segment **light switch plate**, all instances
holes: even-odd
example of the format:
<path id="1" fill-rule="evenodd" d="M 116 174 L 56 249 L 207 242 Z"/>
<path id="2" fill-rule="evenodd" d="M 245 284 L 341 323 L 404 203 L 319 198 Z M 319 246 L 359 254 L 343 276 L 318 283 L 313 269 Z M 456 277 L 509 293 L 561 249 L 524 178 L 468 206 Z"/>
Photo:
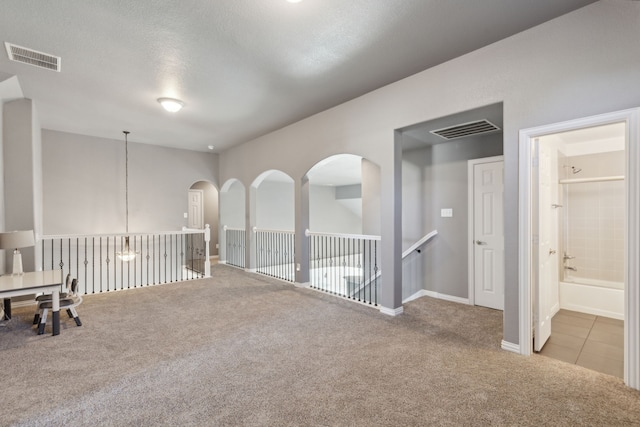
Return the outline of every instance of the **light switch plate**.
<path id="1" fill-rule="evenodd" d="M 441 217 L 453 217 L 453 211 L 451 208 L 447 208 L 445 209 L 441 209 Z"/>
<path id="2" fill-rule="evenodd" d="M 184 214 L 184 218 L 187 219 L 188 218 L 188 214 L 186 211 Z"/>

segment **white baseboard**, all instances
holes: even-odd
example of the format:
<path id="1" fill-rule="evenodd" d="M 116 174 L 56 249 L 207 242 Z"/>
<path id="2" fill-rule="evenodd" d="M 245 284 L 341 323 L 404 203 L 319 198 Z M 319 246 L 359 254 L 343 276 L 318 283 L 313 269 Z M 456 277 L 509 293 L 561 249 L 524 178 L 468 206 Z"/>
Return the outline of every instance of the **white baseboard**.
<path id="1" fill-rule="evenodd" d="M 502 340 L 501 344 L 501 348 L 504 350 L 519 354 L 520 354 L 520 345 L 518 344 L 511 343 L 504 340 Z"/>
<path id="2" fill-rule="evenodd" d="M 218 260 L 218 264 L 225 264 L 228 262 L 225 260 Z"/>
<path id="3" fill-rule="evenodd" d="M 422 289 L 410 296 L 404 300 L 403 299 L 403 304 L 414 300 L 427 295 L 426 293 L 427 291 L 423 289 Z"/>
<path id="4" fill-rule="evenodd" d="M 424 289 L 417 292 L 406 299 L 402 302 L 405 303 L 411 301 L 424 296 L 428 296 L 433 298 L 469 305 L 470 303 L 468 298 L 464 298 L 453 296 L 447 294 L 439 293 L 438 292 L 425 290 Z"/>
<path id="5" fill-rule="evenodd" d="M 245 268 L 245 270 L 243 271 L 250 273 L 257 273 L 257 269 L 256 268 L 250 269 L 252 268 Z"/>
<path id="6" fill-rule="evenodd" d="M 396 316 L 399 315 L 403 313 L 403 306 L 393 309 L 385 307 L 380 307 L 380 311 L 383 315 L 384 314 L 392 316 Z"/>
<path id="7" fill-rule="evenodd" d="M 308 288 L 312 285 L 311 284 L 310 282 L 300 283 L 295 282 L 294 285 L 295 287 L 302 288 Z"/>

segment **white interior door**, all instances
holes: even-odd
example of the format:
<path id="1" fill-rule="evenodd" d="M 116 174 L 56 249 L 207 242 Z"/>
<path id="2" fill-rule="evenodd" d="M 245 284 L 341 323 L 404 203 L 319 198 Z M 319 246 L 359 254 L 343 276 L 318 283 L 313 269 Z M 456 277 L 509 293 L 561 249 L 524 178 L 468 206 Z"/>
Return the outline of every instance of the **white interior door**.
<path id="1" fill-rule="evenodd" d="M 473 266 L 474 304 L 496 309 L 503 310 L 504 304 L 504 201 L 503 161 L 484 162 L 473 165 L 474 182 L 473 180 Z"/>
<path id="2" fill-rule="evenodd" d="M 538 176 L 537 206 L 538 218 L 538 245 L 537 249 L 538 269 L 536 290 L 534 298 L 534 351 L 540 351 L 551 334 L 551 320 L 554 314 L 554 308 L 557 304 L 558 261 L 557 244 L 557 224 L 558 210 L 557 203 L 558 187 L 557 161 L 551 161 L 557 157 L 553 152 L 554 148 L 552 144 L 541 143 L 538 139 L 535 143 L 537 152 Z"/>
<path id="3" fill-rule="evenodd" d="M 203 190 L 189 190 L 188 195 L 188 228 L 197 229 L 204 229 L 203 208 Z"/>

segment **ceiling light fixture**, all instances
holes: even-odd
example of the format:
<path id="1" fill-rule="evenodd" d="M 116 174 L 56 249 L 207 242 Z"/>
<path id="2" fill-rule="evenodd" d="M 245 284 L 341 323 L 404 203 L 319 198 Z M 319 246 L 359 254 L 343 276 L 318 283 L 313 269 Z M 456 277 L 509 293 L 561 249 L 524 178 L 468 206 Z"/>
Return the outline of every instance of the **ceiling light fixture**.
<path id="1" fill-rule="evenodd" d="M 157 100 L 162 106 L 166 111 L 172 112 L 176 112 L 182 109 L 184 105 L 184 102 L 180 101 L 180 100 L 172 98 L 168 98 L 164 97 L 166 98 L 158 98 Z"/>
<path id="2" fill-rule="evenodd" d="M 290 3 L 298 3 L 302 1 L 303 0 L 286 0 Z"/>

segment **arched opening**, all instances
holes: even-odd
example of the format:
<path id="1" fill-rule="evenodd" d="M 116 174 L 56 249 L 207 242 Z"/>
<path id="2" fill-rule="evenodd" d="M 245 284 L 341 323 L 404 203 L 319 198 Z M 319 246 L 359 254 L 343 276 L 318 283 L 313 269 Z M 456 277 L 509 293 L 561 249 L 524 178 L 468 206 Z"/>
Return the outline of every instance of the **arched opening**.
<path id="1" fill-rule="evenodd" d="M 309 249 L 309 279 L 311 287 L 336 295 L 373 305 L 378 305 L 380 289 L 380 258 L 381 254 L 380 237 L 381 224 L 380 185 L 380 167 L 364 158 L 350 154 L 339 154 L 322 160 L 309 170 L 303 181 L 307 181 L 309 200 L 309 229 L 307 233 Z"/>
<path id="2" fill-rule="evenodd" d="M 294 258 L 295 250 L 295 195 L 294 180 L 288 175 L 276 169 L 262 173 L 251 185 L 251 227 L 252 267 L 259 273 L 282 279 L 291 282 L 295 281 L 295 262 Z"/>
<path id="3" fill-rule="evenodd" d="M 238 179 L 229 179 L 222 187 L 219 198 L 220 202 L 219 211 L 219 262 L 224 263 L 245 269 L 246 258 L 245 254 L 246 240 L 246 193 L 245 186 Z"/>
<path id="4" fill-rule="evenodd" d="M 307 174 L 309 185 L 309 220 L 310 230 L 317 232 L 363 234 L 362 207 L 362 157 L 349 154 L 342 154 L 329 157 L 319 162 L 311 168 Z"/>

